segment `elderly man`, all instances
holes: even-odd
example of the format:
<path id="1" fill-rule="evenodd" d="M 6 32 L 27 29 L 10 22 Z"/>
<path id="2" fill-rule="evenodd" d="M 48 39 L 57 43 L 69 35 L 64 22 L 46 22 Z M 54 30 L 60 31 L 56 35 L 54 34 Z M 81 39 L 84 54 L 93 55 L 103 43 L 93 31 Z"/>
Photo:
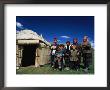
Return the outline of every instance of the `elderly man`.
<path id="1" fill-rule="evenodd" d="M 82 54 L 84 66 L 84 71 L 87 72 L 88 72 L 89 67 L 91 58 L 92 58 L 91 55 L 92 54 L 91 49 L 91 44 L 90 44 L 87 36 L 84 36 L 82 46 L 81 44 L 82 48 Z"/>

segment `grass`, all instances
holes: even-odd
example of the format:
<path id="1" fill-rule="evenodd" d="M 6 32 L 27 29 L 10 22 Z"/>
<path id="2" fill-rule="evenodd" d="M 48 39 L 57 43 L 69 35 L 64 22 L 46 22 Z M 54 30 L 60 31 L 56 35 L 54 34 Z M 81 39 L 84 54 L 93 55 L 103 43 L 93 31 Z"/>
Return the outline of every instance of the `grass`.
<path id="1" fill-rule="evenodd" d="M 45 65 L 41 67 L 20 67 L 20 69 L 16 70 L 16 73 L 19 74 L 85 74 L 84 70 L 81 68 L 77 71 L 73 70 L 65 70 L 65 69 L 61 71 L 57 70 L 53 70 L 50 66 L 51 65 Z M 93 62 L 90 66 L 90 70 L 88 70 L 88 74 L 94 74 L 94 67 Z"/>

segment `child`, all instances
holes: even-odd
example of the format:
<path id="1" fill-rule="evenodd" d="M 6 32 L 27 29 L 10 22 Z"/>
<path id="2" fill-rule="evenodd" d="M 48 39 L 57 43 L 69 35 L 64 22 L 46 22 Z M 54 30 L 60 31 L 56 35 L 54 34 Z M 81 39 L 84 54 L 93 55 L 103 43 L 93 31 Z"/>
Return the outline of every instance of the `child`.
<path id="1" fill-rule="evenodd" d="M 55 53 L 55 59 L 54 64 L 54 68 L 57 68 L 61 71 L 63 68 L 63 45 L 59 45 L 57 48 L 56 52 Z"/>

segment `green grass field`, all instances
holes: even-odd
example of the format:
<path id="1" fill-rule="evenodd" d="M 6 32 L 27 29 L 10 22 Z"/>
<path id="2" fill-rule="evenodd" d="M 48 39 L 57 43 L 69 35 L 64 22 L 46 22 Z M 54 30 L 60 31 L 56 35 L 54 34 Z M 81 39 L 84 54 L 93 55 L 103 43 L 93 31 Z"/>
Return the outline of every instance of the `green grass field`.
<path id="1" fill-rule="evenodd" d="M 57 70 L 53 70 L 50 66 L 51 65 L 45 65 L 41 67 L 20 67 L 20 69 L 16 70 L 16 73 L 19 74 L 94 74 L 94 66 L 92 63 L 90 66 L 90 70 L 88 70 L 88 73 L 85 73 L 83 69 L 81 67 L 78 71 L 72 70 L 67 70 L 65 69 L 61 71 Z"/>

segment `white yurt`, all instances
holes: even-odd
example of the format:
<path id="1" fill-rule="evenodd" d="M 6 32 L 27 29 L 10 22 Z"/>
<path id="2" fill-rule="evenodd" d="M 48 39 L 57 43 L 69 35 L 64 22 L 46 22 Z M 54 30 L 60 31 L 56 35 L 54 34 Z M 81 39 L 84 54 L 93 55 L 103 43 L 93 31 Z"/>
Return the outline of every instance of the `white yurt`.
<path id="1" fill-rule="evenodd" d="M 39 66 L 47 64 L 49 60 L 50 56 L 49 54 L 50 50 L 50 46 L 51 44 L 43 38 L 42 34 L 40 35 L 39 35 L 35 32 L 31 30 L 23 30 L 19 31 L 16 31 L 16 64 L 17 68 L 19 67 L 23 67 L 32 66 L 39 67 Z"/>

